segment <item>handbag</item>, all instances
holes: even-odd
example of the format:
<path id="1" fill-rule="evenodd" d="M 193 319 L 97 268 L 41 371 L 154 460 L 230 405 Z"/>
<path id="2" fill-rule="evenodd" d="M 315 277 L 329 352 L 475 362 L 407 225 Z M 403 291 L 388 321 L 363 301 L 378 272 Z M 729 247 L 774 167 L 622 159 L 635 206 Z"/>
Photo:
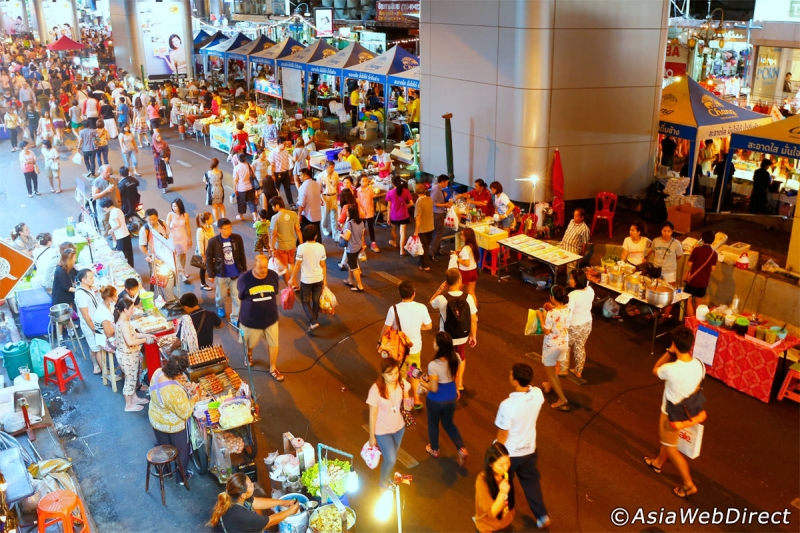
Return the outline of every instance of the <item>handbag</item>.
<path id="1" fill-rule="evenodd" d="M 407 429 L 411 428 L 416 427 L 417 423 L 416 419 L 413 415 L 409 410 L 405 409 L 404 402 L 405 393 L 404 392 L 404 381 L 401 377 L 400 382 L 400 387 L 402 392 L 400 406 L 400 411 Z"/>
<path id="2" fill-rule="evenodd" d="M 203 269 L 205 269 L 205 263 L 203 260 L 202 256 L 198 254 L 193 254 L 190 260 L 190 265 L 202 270 Z"/>
<path id="3" fill-rule="evenodd" d="M 402 330 L 399 317 L 396 306 L 393 306 L 394 315 L 395 315 L 394 323 L 385 335 L 381 339 L 378 351 L 382 358 L 392 358 L 402 363 L 406 358 L 408 347 L 412 344 L 407 336 Z"/>
<path id="4" fill-rule="evenodd" d="M 694 392 L 679 403 L 675 404 L 667 400 L 666 407 L 668 417 L 670 425 L 675 429 L 685 429 L 701 423 L 705 421 L 707 417 L 705 409 L 705 404 L 706 400 L 702 390 L 702 382 L 705 377 L 705 366 L 701 361 L 697 360 L 702 366 L 703 376 L 700 383 Z"/>
<path id="5" fill-rule="evenodd" d="M 655 279 L 656 278 L 661 278 L 662 274 L 662 267 L 658 267 L 653 263 L 648 262 L 646 270 L 648 277 Z M 662 256 L 662 261 L 666 256 L 667 252 L 671 246 L 674 239 L 673 237 L 668 244 Z"/>
<path id="6" fill-rule="evenodd" d="M 165 162 L 164 163 L 166 176 L 166 180 L 167 184 L 173 184 L 174 182 L 173 174 L 171 169 L 171 165 L 169 163 Z"/>
<path id="7" fill-rule="evenodd" d="M 248 167 L 250 172 L 249 179 L 250 179 L 250 183 L 254 191 L 258 191 L 261 189 L 261 185 L 256 177 L 254 172 L 251 166 L 248 163 Z"/>

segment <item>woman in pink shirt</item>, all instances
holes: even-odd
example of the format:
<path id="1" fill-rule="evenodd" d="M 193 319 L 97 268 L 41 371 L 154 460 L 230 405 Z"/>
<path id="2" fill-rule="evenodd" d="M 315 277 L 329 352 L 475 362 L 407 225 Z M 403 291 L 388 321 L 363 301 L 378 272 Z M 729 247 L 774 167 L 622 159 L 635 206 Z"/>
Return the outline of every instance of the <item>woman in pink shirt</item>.
<path id="1" fill-rule="evenodd" d="M 369 231 L 370 245 L 372 252 L 380 252 L 377 244 L 375 240 L 374 225 L 375 212 L 374 203 L 374 191 L 372 187 L 370 179 L 366 176 L 362 176 L 360 187 L 358 190 L 357 201 L 359 208 L 361 218 L 366 221 Z"/>
<path id="2" fill-rule="evenodd" d="M 369 442 L 370 446 L 379 448 L 383 457 L 380 473 L 380 488 L 387 488 L 390 482 L 405 429 L 405 423 L 400 409 L 408 410 L 410 402 L 413 406 L 413 398 L 409 398 L 410 386 L 408 381 L 400 377 L 400 370 L 399 363 L 393 358 L 383 358 L 381 362 L 381 375 L 371 387 L 366 402 L 369 406 Z"/>
<path id="3" fill-rule="evenodd" d="M 147 108 L 147 115 L 151 133 L 160 126 L 160 119 L 159 108 L 157 102 L 152 98 Z"/>
<path id="4" fill-rule="evenodd" d="M 24 174 L 29 198 L 33 197 L 35 195 L 41 195 L 38 191 L 38 168 L 36 164 L 36 154 L 31 150 L 31 146 L 26 140 L 20 143 L 21 152 L 19 156 L 19 160 L 21 168 Z"/>

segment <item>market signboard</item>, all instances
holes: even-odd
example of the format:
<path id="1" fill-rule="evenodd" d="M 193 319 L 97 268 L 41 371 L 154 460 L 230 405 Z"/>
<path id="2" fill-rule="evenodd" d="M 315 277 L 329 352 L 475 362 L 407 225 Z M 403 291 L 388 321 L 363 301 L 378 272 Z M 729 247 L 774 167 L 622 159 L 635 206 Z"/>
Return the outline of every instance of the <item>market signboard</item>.
<path id="1" fill-rule="evenodd" d="M 420 1 L 398 0 L 376 0 L 376 21 L 385 22 L 401 22 L 406 21 L 405 15 L 420 13 Z"/>
<path id="2" fill-rule="evenodd" d="M 666 53 L 666 58 L 664 72 L 664 77 L 682 76 L 686 75 L 686 69 L 688 61 L 688 47 L 680 45 L 667 44 Z"/>
<path id="3" fill-rule="evenodd" d="M 782 49 L 777 47 L 760 46 L 757 60 L 752 94 L 756 98 L 761 98 L 772 99 L 776 94 L 780 71 L 780 60 Z"/>
<path id="4" fill-rule="evenodd" d="M 182 41 L 183 29 L 183 5 L 176 3 L 148 3 L 139 5 L 138 20 L 142 44 L 144 51 L 146 73 L 148 78 L 155 79 L 165 79 L 175 75 L 187 75 L 187 52 Z"/>
<path id="5" fill-rule="evenodd" d="M 0 240 L 0 299 L 5 298 L 22 279 L 25 274 L 33 264 L 33 259 L 4 242 Z"/>
<path id="6" fill-rule="evenodd" d="M 277 98 L 282 98 L 282 89 L 280 84 L 271 82 L 265 79 L 257 78 L 259 79 L 254 80 L 254 90 L 258 93 Z"/>

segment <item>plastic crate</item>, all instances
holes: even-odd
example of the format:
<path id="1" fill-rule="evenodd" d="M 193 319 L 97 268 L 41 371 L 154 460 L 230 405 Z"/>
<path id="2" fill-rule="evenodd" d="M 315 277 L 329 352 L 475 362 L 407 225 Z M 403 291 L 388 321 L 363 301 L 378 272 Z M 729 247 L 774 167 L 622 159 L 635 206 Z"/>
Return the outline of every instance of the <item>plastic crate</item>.
<path id="1" fill-rule="evenodd" d="M 47 335 L 50 319 L 49 310 L 52 305 L 52 297 L 42 288 L 16 292 L 19 306 L 20 321 L 22 330 L 26 337 L 31 338 L 36 336 Z"/>
<path id="2" fill-rule="evenodd" d="M 5 124 L 0 124 L 0 140 L 10 139 L 10 135 L 7 130 L 5 126 Z"/>

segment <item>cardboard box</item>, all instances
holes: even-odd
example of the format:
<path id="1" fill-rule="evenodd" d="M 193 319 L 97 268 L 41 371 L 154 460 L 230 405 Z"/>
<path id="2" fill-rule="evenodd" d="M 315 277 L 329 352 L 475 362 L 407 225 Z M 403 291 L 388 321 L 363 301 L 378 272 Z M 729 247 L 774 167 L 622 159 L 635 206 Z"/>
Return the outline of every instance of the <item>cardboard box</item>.
<path id="1" fill-rule="evenodd" d="M 320 119 L 315 117 L 310 117 L 312 118 L 306 118 L 305 120 L 309 128 L 310 128 L 316 131 L 320 129 L 321 127 L 321 121 Z"/>
<path id="2" fill-rule="evenodd" d="M 674 232 L 679 233 L 687 233 L 691 232 L 693 228 L 697 228 L 704 225 L 705 215 L 705 210 L 686 204 L 671 207 L 668 212 L 668 220 L 674 224 Z"/>
<path id="3" fill-rule="evenodd" d="M 369 141 L 378 139 L 377 130 L 375 129 L 371 129 L 359 128 L 359 139 L 365 141 Z"/>
<path id="4" fill-rule="evenodd" d="M 372 130 L 377 130 L 378 128 L 378 123 L 375 121 L 371 120 L 368 120 L 364 121 L 359 121 L 358 124 L 358 129 L 361 130 L 365 129 Z"/>

